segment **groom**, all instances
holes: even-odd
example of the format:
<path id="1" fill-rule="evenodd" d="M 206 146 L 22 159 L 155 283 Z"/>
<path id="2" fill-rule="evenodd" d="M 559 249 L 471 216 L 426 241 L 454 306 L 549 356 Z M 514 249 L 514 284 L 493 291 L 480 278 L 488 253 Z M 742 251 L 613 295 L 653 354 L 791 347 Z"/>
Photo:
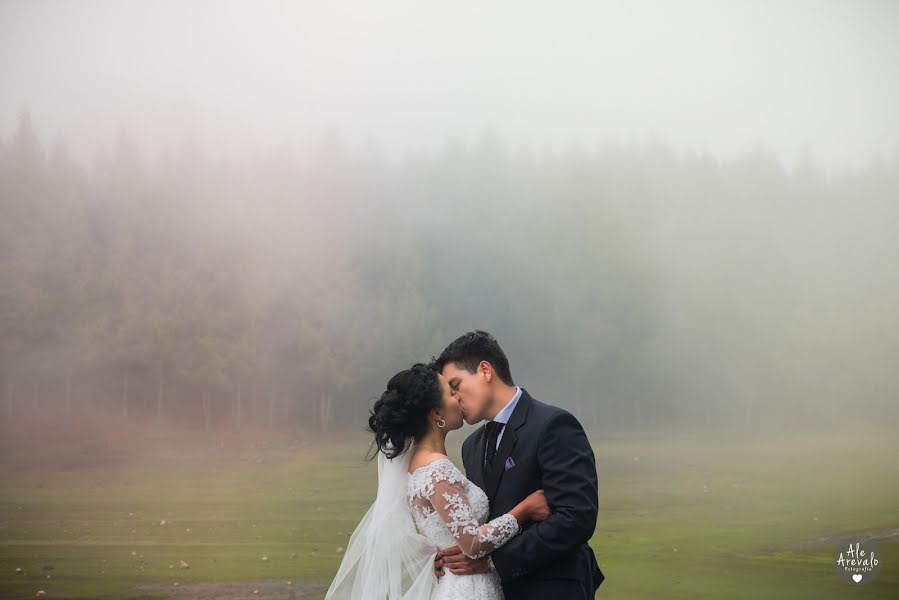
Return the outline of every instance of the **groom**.
<path id="1" fill-rule="evenodd" d="M 533 491 L 543 488 L 552 513 L 546 521 L 525 523 L 521 533 L 483 559 L 469 559 L 455 546 L 440 551 L 435 561 L 435 571 L 439 577 L 445 568 L 456 574 L 482 573 L 490 569 L 498 571 L 506 600 L 591 600 L 604 577 L 587 542 L 594 533 L 598 512 L 597 475 L 594 456 L 583 428 L 575 417 L 563 409 L 541 402 L 513 383 L 507 358 L 494 337 L 485 331 L 473 331 L 454 340 L 434 362 L 435 368 L 444 375 L 462 408 L 465 421 L 470 424 L 488 421 L 463 441 L 462 454 L 466 475 L 472 482 L 486 491 L 490 506 L 489 520 L 504 514 Z"/>

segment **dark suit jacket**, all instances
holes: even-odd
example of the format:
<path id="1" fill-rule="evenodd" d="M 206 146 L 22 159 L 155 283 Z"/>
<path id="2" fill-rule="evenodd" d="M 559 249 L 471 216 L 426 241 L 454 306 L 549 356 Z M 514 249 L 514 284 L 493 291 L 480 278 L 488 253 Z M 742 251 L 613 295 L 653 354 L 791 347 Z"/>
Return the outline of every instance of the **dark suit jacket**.
<path id="1" fill-rule="evenodd" d="M 546 521 L 524 523 L 522 532 L 492 553 L 494 565 L 502 581 L 504 593 L 508 600 L 545 599 L 547 593 L 558 591 L 555 600 L 591 599 L 604 578 L 588 541 L 594 533 L 598 514 L 598 486 L 594 455 L 580 422 L 568 411 L 536 400 L 522 387 L 522 393 L 505 429 L 491 469 L 491 477 L 485 481 L 483 466 L 487 428 L 482 425 L 463 442 L 462 455 L 467 478 L 487 492 L 490 505 L 490 520 L 506 513 L 533 491 L 543 488 L 552 514 Z"/>

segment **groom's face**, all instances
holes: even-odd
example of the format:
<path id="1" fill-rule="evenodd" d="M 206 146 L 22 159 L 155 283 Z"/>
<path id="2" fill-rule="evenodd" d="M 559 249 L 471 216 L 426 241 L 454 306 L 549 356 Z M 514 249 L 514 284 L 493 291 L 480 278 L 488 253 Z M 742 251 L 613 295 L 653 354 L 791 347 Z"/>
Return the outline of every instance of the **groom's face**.
<path id="1" fill-rule="evenodd" d="M 489 400 L 491 391 L 490 386 L 478 371 L 471 373 L 462 366 L 451 362 L 444 365 L 441 372 L 448 381 L 451 392 L 461 406 L 464 420 L 469 424 L 475 424 L 485 419 L 484 412 Z"/>

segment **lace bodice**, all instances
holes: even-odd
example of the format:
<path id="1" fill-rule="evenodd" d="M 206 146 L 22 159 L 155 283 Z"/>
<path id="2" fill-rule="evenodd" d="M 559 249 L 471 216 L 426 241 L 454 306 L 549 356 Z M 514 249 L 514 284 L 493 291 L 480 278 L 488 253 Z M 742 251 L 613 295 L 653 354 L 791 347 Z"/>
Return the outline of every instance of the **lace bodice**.
<path id="1" fill-rule="evenodd" d="M 409 475 L 408 482 L 407 499 L 419 531 L 441 548 L 457 545 L 464 554 L 472 558 L 481 558 L 505 543 L 519 532 L 520 528 L 515 517 L 507 513 L 485 523 L 489 512 L 489 502 L 485 492 L 466 478 L 449 458 L 441 458 L 419 468 Z"/>

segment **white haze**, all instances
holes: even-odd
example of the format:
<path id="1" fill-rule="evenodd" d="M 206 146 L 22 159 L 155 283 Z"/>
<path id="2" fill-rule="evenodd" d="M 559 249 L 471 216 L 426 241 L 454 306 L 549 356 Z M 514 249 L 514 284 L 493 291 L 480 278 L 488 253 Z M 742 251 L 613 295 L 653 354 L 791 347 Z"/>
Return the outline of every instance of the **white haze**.
<path id="1" fill-rule="evenodd" d="M 525 144 L 538 149 L 616 141 L 665 140 L 678 150 L 699 149 L 726 158 L 760 145 L 773 150 L 788 167 L 807 149 L 825 169 L 856 169 L 874 158 L 893 156 L 899 139 L 899 4 L 888 0 L 705 2 L 522 2 L 357 2 L 60 2 L 4 0 L 0 12 L 0 139 L 10 139 L 20 110 L 28 107 L 46 144 L 61 135 L 76 155 L 88 162 L 112 147 L 116 131 L 124 126 L 150 155 L 191 136 L 214 153 L 239 154 L 284 141 L 300 147 L 328 131 L 337 131 L 353 145 L 372 145 L 394 156 L 438 150 L 450 139 L 470 140 L 489 129 L 515 147 Z"/>

